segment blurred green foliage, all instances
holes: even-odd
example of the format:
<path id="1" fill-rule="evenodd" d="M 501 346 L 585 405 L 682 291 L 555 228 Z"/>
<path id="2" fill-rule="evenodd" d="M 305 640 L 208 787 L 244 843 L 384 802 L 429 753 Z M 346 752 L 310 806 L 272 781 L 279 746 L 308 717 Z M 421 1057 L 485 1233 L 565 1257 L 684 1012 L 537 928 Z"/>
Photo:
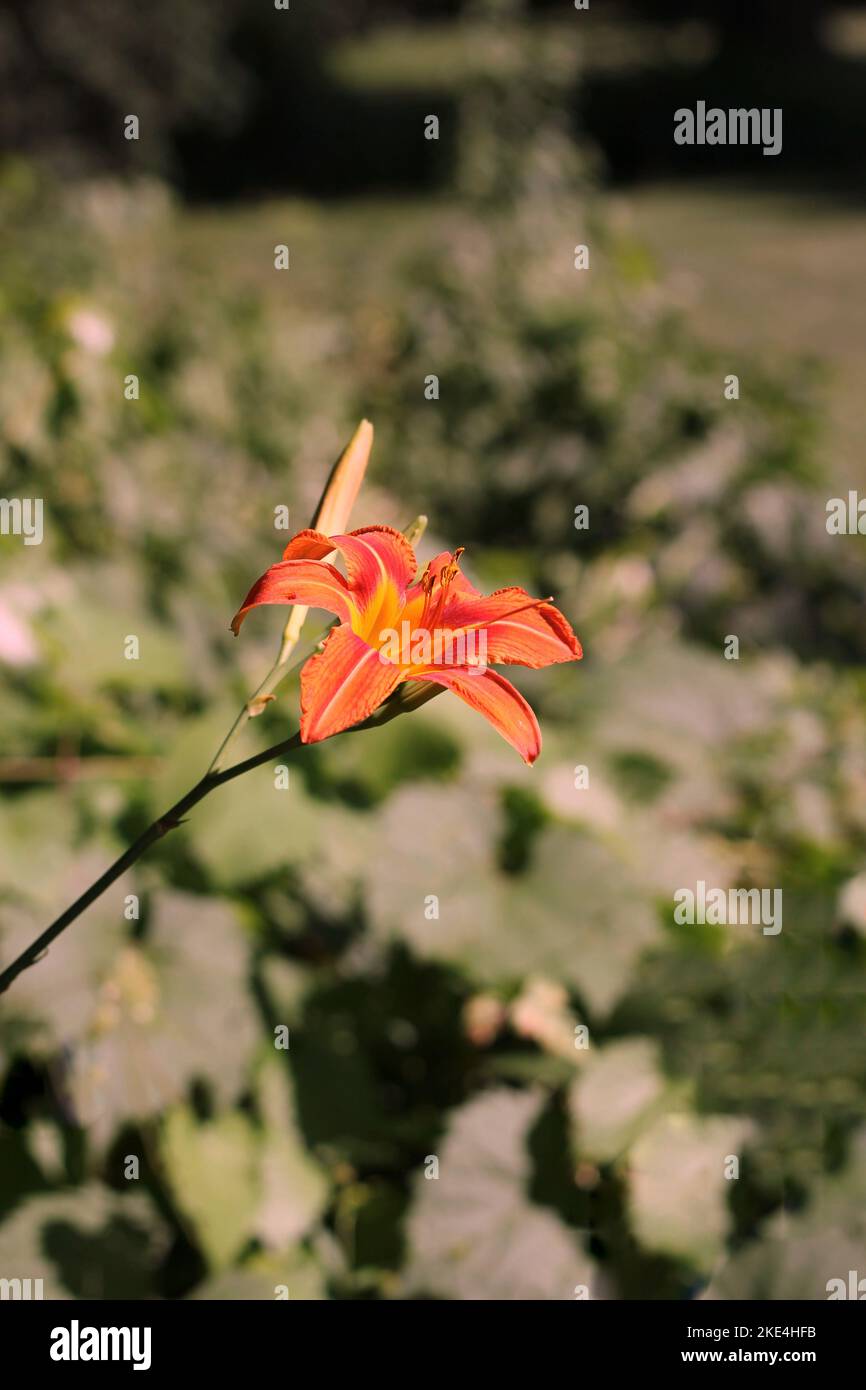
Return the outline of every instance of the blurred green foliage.
<path id="1" fill-rule="evenodd" d="M 742 367 L 742 399 L 723 400 L 724 364 L 682 327 L 673 288 L 657 279 L 635 233 L 607 212 L 558 115 L 568 65 L 491 31 L 492 64 L 462 104 L 458 197 L 403 212 L 283 203 L 222 215 L 181 209 L 159 183 L 100 182 L 60 188 L 27 164 L 8 165 L 0 182 L 0 421 L 4 495 L 46 498 L 46 543 L 29 549 L 4 536 L 0 556 L 4 802 L 0 808 L 0 957 L 8 959 L 206 767 L 234 710 L 271 661 L 281 614 L 266 615 L 234 645 L 226 628 L 241 595 L 282 546 L 273 508 L 288 503 L 296 527 L 306 525 L 327 467 L 359 413 L 373 416 L 380 436 L 356 523 L 431 514 L 427 552 L 463 543 L 475 579 L 552 591 L 586 644 L 583 665 L 516 674 L 541 716 L 546 749 L 531 772 L 481 721 L 449 698 L 376 731 L 302 750 L 282 791 L 265 767 L 212 796 L 22 976 L 0 1004 L 0 1274 L 46 1278 L 46 1296 L 270 1298 L 284 1285 L 292 1297 L 570 1298 L 585 1287 L 596 1297 L 824 1297 L 826 1281 L 855 1267 L 862 1226 L 866 803 L 862 542 L 827 536 L 816 478 L 814 376 L 795 363 Z M 672 893 L 697 882 L 783 887 L 784 931 L 673 924 Z M 262 748 L 292 725 L 298 685 L 289 683 L 249 732 Z M 291 243 L 292 272 L 274 272 L 272 247 Z M 574 270 L 573 245 L 591 243 L 591 272 Z M 128 633 L 140 636 L 140 661 L 122 659 Z M 727 1155 L 742 1157 L 739 1181 L 725 1180 Z M 127 374 L 140 376 L 140 399 L 124 399 Z M 576 505 L 589 506 L 590 529 L 574 530 Z M 739 661 L 722 656 L 730 633 L 740 636 Z M 424 399 L 428 374 L 439 376 L 439 400 Z"/>

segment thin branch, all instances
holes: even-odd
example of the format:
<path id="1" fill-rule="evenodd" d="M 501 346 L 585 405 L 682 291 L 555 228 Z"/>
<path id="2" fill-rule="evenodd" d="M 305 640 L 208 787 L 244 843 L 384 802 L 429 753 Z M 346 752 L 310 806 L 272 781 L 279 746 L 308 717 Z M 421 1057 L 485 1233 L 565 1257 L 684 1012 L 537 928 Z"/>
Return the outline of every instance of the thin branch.
<path id="1" fill-rule="evenodd" d="M 288 659 L 294 647 L 294 643 L 287 647 L 286 634 L 284 630 L 280 653 L 276 661 L 262 682 L 241 709 L 214 757 L 208 772 L 215 775 L 220 773 L 227 756 L 248 722 L 263 710 L 282 681 L 304 658 L 289 664 Z"/>
<path id="2" fill-rule="evenodd" d="M 0 995 L 8 988 L 22 971 L 34 963 L 55 939 L 95 901 L 132 865 L 155 843 L 180 824 L 187 813 L 215 788 L 257 767 L 275 757 L 292 751 L 302 745 L 297 734 L 244 761 L 220 772 L 209 772 L 188 792 L 167 811 L 150 825 L 120 857 L 25 950 L 0 974 Z"/>
<path id="3" fill-rule="evenodd" d="M 167 811 L 150 825 L 120 857 L 27 948 L 0 973 L 0 994 L 4 993 L 23 970 L 34 964 L 57 937 L 73 922 L 155 843 L 181 824 L 187 813 L 216 788 L 278 757 L 294 751 L 303 746 L 299 733 L 222 771 L 209 770 L 199 782 Z M 430 683 L 407 682 L 367 719 L 342 732 L 348 734 L 382 726 L 399 715 L 417 708 L 442 692 L 443 688 Z"/>

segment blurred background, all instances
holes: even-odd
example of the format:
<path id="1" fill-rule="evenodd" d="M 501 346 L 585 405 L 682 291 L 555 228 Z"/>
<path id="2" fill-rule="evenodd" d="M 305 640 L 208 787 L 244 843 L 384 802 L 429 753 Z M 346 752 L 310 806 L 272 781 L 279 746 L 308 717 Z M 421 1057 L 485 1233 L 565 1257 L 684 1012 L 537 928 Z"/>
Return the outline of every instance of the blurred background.
<path id="1" fill-rule="evenodd" d="M 155 0 L 144 10 L 89 0 L 68 8 L 5 0 L 0 7 L 0 492 L 45 500 L 44 543 L 0 536 L 0 960 L 5 964 L 205 769 L 239 706 L 273 662 L 284 613 L 263 609 L 235 643 L 227 626 L 248 586 L 282 551 L 273 508 L 289 506 L 294 530 L 307 525 L 329 467 L 363 415 L 376 424 L 373 466 L 351 524 L 431 518 L 421 555 L 464 544 L 466 570 L 485 589 L 513 582 L 555 597 L 585 643 L 582 664 L 512 674 L 540 713 L 545 751 L 533 770 L 456 700 L 444 698 L 386 728 L 304 750 L 282 790 L 268 765 L 214 794 L 76 923 L 0 1000 L 0 1278 L 44 1278 L 45 1297 L 366 1298 L 826 1298 L 828 1280 L 865 1270 L 866 566 L 861 538 L 826 534 L 826 502 L 862 482 L 863 95 L 866 9 L 810 0 L 570 5 L 566 0 L 334 0 L 282 10 L 235 0 Z M 673 110 L 696 103 L 784 108 L 784 152 L 674 145 Z M 783 889 L 784 929 L 675 925 L 673 893 L 698 882 Z M 267 747 L 296 727 L 297 680 L 248 729 L 244 753 Z M 274 246 L 290 248 L 290 270 L 274 270 Z"/>

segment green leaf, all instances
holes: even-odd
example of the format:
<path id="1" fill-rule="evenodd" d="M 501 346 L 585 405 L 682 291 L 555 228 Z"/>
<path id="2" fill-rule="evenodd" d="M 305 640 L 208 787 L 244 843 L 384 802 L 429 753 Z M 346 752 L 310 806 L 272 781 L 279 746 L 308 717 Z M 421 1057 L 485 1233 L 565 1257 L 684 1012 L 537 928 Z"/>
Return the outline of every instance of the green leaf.
<path id="1" fill-rule="evenodd" d="M 63 1051 L 63 1067 L 58 1073 L 76 1122 L 89 1128 L 92 1142 L 105 1144 L 120 1122 L 144 1118 L 183 1098 L 194 1079 L 207 1081 L 218 1103 L 229 1104 L 242 1086 L 261 1027 L 247 986 L 248 960 L 245 935 L 234 909 L 226 903 L 168 890 L 155 895 L 145 940 L 132 940 L 123 913 L 129 882 L 119 881 L 92 910 L 53 946 L 45 958 L 21 976 L 10 993 L 10 1008 L 39 1027 L 32 1044 L 44 1054 Z M 95 875 L 93 863 L 88 863 L 85 882 Z"/>
<path id="2" fill-rule="evenodd" d="M 380 853 L 368 869 L 368 906 L 374 930 L 383 937 L 402 936 L 418 954 L 460 966 L 478 981 L 493 984 L 537 973 L 572 985 L 595 1011 L 606 1012 L 627 986 L 633 968 L 644 949 L 659 937 L 655 916 L 621 860 L 602 844 L 564 826 L 551 826 L 537 837 L 529 870 L 517 876 L 498 873 L 493 859 L 498 810 L 492 796 L 460 788 L 411 788 L 391 797 L 383 814 L 379 839 Z M 439 917 L 429 915 L 427 903 L 436 895 Z"/>
<path id="3" fill-rule="evenodd" d="M 823 1179 L 804 1208 L 796 1213 L 777 1212 L 766 1224 L 760 1238 L 721 1264 L 702 1297 L 707 1299 L 780 1300 L 825 1300 L 832 1296 L 852 1298 L 850 1271 L 855 1271 L 854 1286 L 866 1275 L 863 1253 L 866 1248 L 866 1128 L 861 1128 L 853 1139 L 848 1163 L 841 1174 Z M 852 1296 L 862 1300 L 863 1294 L 859 1289 Z"/>
<path id="4" fill-rule="evenodd" d="M 354 804 L 365 805 L 379 802 L 401 783 L 444 777 L 456 769 L 460 760 L 460 746 L 453 734 L 428 716 L 413 714 L 411 719 L 402 718 L 385 725 L 369 736 L 360 736 L 323 744 L 319 753 L 322 773 L 333 787 Z"/>
<path id="5" fill-rule="evenodd" d="M 211 1268 L 219 1271 L 229 1265 L 246 1244 L 259 1198 L 259 1187 L 257 1170 L 258 1146 L 255 1130 L 244 1115 L 234 1112 L 225 1113 L 204 1124 L 198 1124 L 189 1107 L 177 1107 L 166 1116 L 160 1135 L 160 1155 L 177 1205 L 193 1227 L 197 1240 Z"/>
<path id="6" fill-rule="evenodd" d="M 588 1050 L 581 1066 L 581 1072 L 570 1088 L 568 1103 L 574 1126 L 576 1147 L 580 1157 L 599 1163 L 611 1162 L 622 1154 L 651 1120 L 665 1100 L 667 1084 L 660 1068 L 657 1045 L 649 1039 L 632 1038 Z"/>
<path id="7" fill-rule="evenodd" d="M 591 1290 L 595 1269 L 574 1235 L 551 1212 L 532 1204 L 526 1194 L 532 1171 L 526 1140 L 539 1115 L 544 1099 L 536 1094 L 500 1089 L 482 1095 L 457 1111 L 439 1151 L 439 1178 L 418 1177 L 407 1229 L 409 1256 L 406 1278 L 409 1289 L 458 1300 L 572 1300 L 579 1285 Z"/>
<path id="8" fill-rule="evenodd" d="M 192 848 L 216 885 L 225 889 L 252 883 L 275 872 L 307 861 L 315 854 L 323 835 L 320 825 L 319 804 L 304 789 L 301 775 L 290 758 L 283 762 L 279 759 L 238 779 L 225 788 L 219 788 L 194 809 L 185 830 Z M 275 768 L 282 765 L 289 768 L 288 787 L 276 786 Z"/>
<path id="9" fill-rule="evenodd" d="M 68 602 L 46 614 L 40 624 L 46 640 L 50 642 L 58 671 L 63 674 L 65 688 L 81 693 L 111 686 L 137 690 L 185 690 L 195 681 L 182 640 L 170 629 L 160 624 L 148 613 L 137 591 L 138 582 L 133 569 L 111 564 L 92 575 L 78 576 Z M 138 656 L 127 659 L 125 643 L 129 635 L 138 638 Z"/>
<path id="10" fill-rule="evenodd" d="M 65 904 L 58 899 L 66 879 L 73 875 L 76 857 L 74 847 L 78 826 L 74 804 L 52 792 L 40 791 L 20 795 L 6 800 L 0 807 L 0 898 L 10 901 L 25 901 L 39 908 L 56 905 L 59 912 Z M 3 910 L 3 921 L 9 915 Z"/>
<path id="11" fill-rule="evenodd" d="M 252 1229 L 265 1246 L 273 1250 L 284 1250 L 308 1231 L 323 1211 L 329 1197 L 329 1184 L 321 1167 L 309 1154 L 298 1132 L 293 1094 L 287 1069 L 275 1054 L 264 1063 L 258 1079 L 258 1098 L 265 1129 L 259 1161 L 261 1195 Z"/>
<path id="12" fill-rule="evenodd" d="M 379 820 L 379 853 L 366 869 L 367 902 L 373 928 L 383 937 L 401 936 L 421 955 L 469 966 L 486 961 L 494 974 L 498 956 L 493 942 L 483 940 L 491 931 L 498 913 L 499 884 L 495 869 L 494 838 L 499 813 L 496 798 L 459 787 L 410 787 L 391 796 Z M 438 898 L 438 918 L 428 917 L 428 897 Z"/>
<path id="13" fill-rule="evenodd" d="M 305 857 L 297 866 L 298 885 L 306 900 L 324 917 L 339 918 L 348 916 L 356 907 L 361 894 L 365 871 L 377 855 L 376 824 L 371 816 L 352 812 L 339 806 L 325 803 L 316 803 L 316 851 Z"/>
<path id="14" fill-rule="evenodd" d="M 684 1114 L 670 1114 L 660 1117 L 636 1142 L 630 1152 L 628 1205 L 634 1234 L 647 1249 L 684 1259 L 700 1270 L 709 1270 L 722 1253 L 731 1223 L 728 1201 L 730 1182 L 724 1174 L 729 1155 L 738 1157 L 753 1128 L 748 1120 L 717 1116 L 706 1118 Z"/>
<path id="15" fill-rule="evenodd" d="M 506 893 L 503 908 L 503 924 L 514 969 L 526 975 L 531 970 L 571 984 L 594 1012 L 605 1015 L 628 986 L 633 970 L 645 950 L 660 939 L 655 914 L 637 882 L 631 877 L 627 865 L 604 844 L 556 825 L 538 839 L 529 872 L 517 880 L 514 893 Z"/>
<path id="16" fill-rule="evenodd" d="M 195 1290 L 192 1296 L 195 1300 L 232 1301 L 269 1301 L 287 1297 L 289 1301 L 319 1301 L 327 1298 L 325 1273 L 314 1256 L 302 1250 L 293 1249 L 278 1257 L 272 1255 L 257 1257 L 238 1268 L 226 1271 L 209 1280 Z"/>
<path id="17" fill-rule="evenodd" d="M 307 1151 L 297 1131 L 290 1077 L 284 1064 L 275 1055 L 266 1059 L 257 1076 L 256 1091 L 262 1125 L 259 1129 L 244 1113 L 226 1112 L 199 1124 L 189 1107 L 176 1107 L 166 1118 L 161 1134 L 160 1146 L 167 1177 L 179 1207 L 189 1221 L 211 1269 L 220 1270 L 230 1265 L 253 1236 L 271 1251 L 288 1251 L 317 1221 L 328 1200 L 329 1184 L 323 1171 Z"/>

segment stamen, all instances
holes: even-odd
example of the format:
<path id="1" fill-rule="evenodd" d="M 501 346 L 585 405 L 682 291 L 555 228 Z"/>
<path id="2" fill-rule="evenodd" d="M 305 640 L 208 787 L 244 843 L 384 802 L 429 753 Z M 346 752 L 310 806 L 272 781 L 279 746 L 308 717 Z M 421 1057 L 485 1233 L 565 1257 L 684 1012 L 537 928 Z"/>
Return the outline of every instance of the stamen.
<path id="1" fill-rule="evenodd" d="M 459 570 L 459 561 L 466 547 L 458 547 L 453 553 L 448 563 L 442 567 L 438 576 L 439 586 L 434 599 L 435 578 L 429 571 L 429 565 L 421 582 L 426 596 L 423 610 L 417 626 L 429 630 L 435 628 L 443 607 L 449 586 Z"/>

